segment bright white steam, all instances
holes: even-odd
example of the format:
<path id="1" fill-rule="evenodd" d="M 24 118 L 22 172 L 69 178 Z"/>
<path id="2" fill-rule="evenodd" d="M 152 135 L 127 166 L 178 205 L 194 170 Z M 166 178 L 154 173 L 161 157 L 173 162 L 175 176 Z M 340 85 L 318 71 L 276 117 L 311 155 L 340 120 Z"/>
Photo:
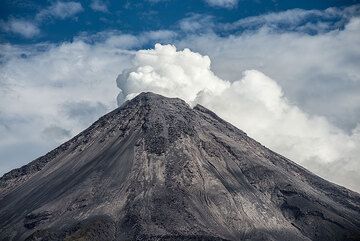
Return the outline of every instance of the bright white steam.
<path id="1" fill-rule="evenodd" d="M 222 80 L 216 76 L 210 69 L 210 60 L 208 56 L 203 56 L 197 53 L 191 52 L 188 48 L 177 52 L 175 47 L 171 45 L 164 45 L 156 44 L 154 50 L 142 50 L 138 51 L 134 59 L 134 68 L 125 70 L 117 79 L 117 83 L 122 92 L 118 97 L 118 102 L 122 103 L 124 99 L 129 99 L 143 91 L 149 91 L 154 92 L 171 97 L 179 97 L 189 102 L 193 101 L 197 96 L 200 91 L 207 91 L 219 94 L 229 87 L 230 83 Z"/>
<path id="2" fill-rule="evenodd" d="M 155 49 L 138 51 L 133 60 L 133 67 L 124 71 L 116 80 L 121 92 L 118 97 L 119 104 L 143 91 L 150 91 L 171 97 L 179 97 L 194 105 L 198 103 L 208 107 L 222 117 L 246 132 L 252 137 L 274 150 L 305 166 L 323 177 L 358 191 L 359 176 L 353 175 L 360 172 L 358 157 L 360 153 L 360 124 L 351 134 L 347 134 L 330 123 L 323 117 L 309 115 L 296 106 L 291 104 L 284 96 L 282 89 L 276 82 L 264 74 L 256 70 L 248 70 L 243 72 L 243 76 L 239 76 L 239 80 L 232 82 L 220 79 L 210 69 L 211 62 L 208 56 L 203 56 L 188 49 L 177 51 L 175 46 L 156 44 Z"/>

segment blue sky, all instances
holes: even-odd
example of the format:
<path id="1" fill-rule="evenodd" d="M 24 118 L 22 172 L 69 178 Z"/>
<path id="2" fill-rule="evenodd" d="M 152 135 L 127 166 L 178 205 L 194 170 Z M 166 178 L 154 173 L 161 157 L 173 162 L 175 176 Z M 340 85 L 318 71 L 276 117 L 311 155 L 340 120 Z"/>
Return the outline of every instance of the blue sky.
<path id="1" fill-rule="evenodd" d="M 150 91 L 183 98 L 191 104 L 199 103 L 211 109 L 265 145 L 327 179 L 358 191 L 360 184 L 360 1 L 346 0 L 293 1 L 261 0 L 196 0 L 191 1 L 169 0 L 125 1 L 96 0 L 88 1 L 26 1 L 2 0 L 0 12 L 0 174 L 25 164 L 55 147 L 83 130 L 101 116 L 120 105 L 125 98 L 130 98 L 142 91 Z"/>
<path id="2" fill-rule="evenodd" d="M 272 12 L 278 12 L 296 8 L 305 9 L 317 9 L 322 10 L 331 7 L 341 7 L 356 4 L 356 0 L 344 0 L 316 1 L 306 0 L 300 1 L 282 0 L 247 0 L 237 1 L 233 0 L 227 1 L 176 0 L 122 1 L 85 1 L 21 1 L 3 0 L 0 12 L 2 23 L 2 29 L 0 37 L 0 41 L 22 44 L 44 41 L 58 42 L 63 41 L 70 41 L 76 36 L 84 32 L 89 33 L 110 30 L 117 30 L 123 33 L 135 34 L 140 32 L 161 29 L 169 29 L 174 30 L 178 28 L 178 23 L 183 19 L 193 14 L 212 16 L 218 23 L 230 23 L 246 17 L 255 16 Z M 13 21 L 18 21 L 18 28 L 21 29 L 21 25 L 33 26 L 33 31 L 17 31 L 15 26 L 12 31 L 10 26 Z"/>

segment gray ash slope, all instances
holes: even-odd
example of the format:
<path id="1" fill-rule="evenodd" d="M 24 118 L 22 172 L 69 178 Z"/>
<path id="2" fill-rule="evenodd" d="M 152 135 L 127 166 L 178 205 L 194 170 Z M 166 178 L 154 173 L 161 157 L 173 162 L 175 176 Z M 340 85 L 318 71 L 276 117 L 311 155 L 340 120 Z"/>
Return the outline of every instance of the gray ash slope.
<path id="1" fill-rule="evenodd" d="M 360 195 L 347 189 L 323 180 L 300 166 L 266 148 L 235 127 L 219 118 L 212 112 L 199 105 L 192 109 L 183 100 L 167 98 L 151 93 L 143 93 L 119 108 L 101 118 L 86 130 L 61 146 L 27 165 L 6 174 L 0 179 L 0 240 L 221 240 L 360 240 Z"/>

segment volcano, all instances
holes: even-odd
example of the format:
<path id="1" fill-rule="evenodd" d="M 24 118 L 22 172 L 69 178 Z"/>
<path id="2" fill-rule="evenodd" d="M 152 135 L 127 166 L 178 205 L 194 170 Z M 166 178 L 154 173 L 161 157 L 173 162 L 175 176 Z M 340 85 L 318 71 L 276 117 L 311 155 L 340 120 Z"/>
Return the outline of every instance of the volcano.
<path id="1" fill-rule="evenodd" d="M 138 240 L 194 241 L 281 240 L 360 240 L 360 194 L 324 180 L 284 157 L 268 149 L 209 110 L 199 105 L 192 108 L 182 100 L 175 98 L 168 98 L 152 93 L 142 93 L 115 110 L 102 117 L 86 130 L 52 151 L 22 167 L 9 172 L 0 178 L 0 240 L 92 240 L 96 241 L 119 240 L 123 241 Z"/>

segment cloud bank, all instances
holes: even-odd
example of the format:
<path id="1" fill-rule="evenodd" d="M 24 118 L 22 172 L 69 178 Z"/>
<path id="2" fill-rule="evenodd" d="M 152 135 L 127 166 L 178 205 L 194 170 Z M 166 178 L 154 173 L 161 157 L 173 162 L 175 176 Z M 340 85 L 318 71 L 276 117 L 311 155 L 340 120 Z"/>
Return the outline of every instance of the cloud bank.
<path id="1" fill-rule="evenodd" d="M 226 120 L 248 133 L 252 137 L 274 150 L 305 166 L 328 179 L 358 191 L 359 177 L 354 173 L 360 173 L 359 157 L 360 153 L 360 124 L 351 133 L 347 134 L 330 123 L 324 117 L 307 114 L 297 106 L 288 102 L 280 85 L 274 80 L 257 70 L 245 70 L 240 79 L 230 82 L 219 78 L 210 69 L 211 62 L 208 56 L 204 56 L 186 49 L 178 52 L 175 46 L 157 44 L 154 49 L 137 51 L 133 61 L 133 67 L 125 70 L 117 79 L 117 84 L 121 91 L 118 97 L 119 104 L 143 91 L 150 91 L 171 97 L 179 97 L 194 105 L 198 103 L 207 107 L 214 111 Z M 327 172 L 321 172 L 324 167 Z"/>
<path id="2" fill-rule="evenodd" d="M 214 33 L 208 33 L 200 35 L 190 35 L 176 43 L 180 48 L 189 47 L 193 50 L 210 56 L 212 60 L 212 67 L 215 73 L 222 78 L 231 81 L 237 80 L 244 70 L 251 69 L 257 69 L 277 80 L 290 100 L 310 114 L 317 114 L 325 116 L 332 123 L 350 132 L 355 127 L 360 117 L 360 71 L 359 67 L 360 61 L 360 51 L 357 40 L 360 39 L 360 18 L 353 16 L 342 29 L 337 29 L 314 35 L 294 31 L 278 32 L 266 27 L 226 37 L 222 37 Z"/>
<path id="3" fill-rule="evenodd" d="M 117 93 L 115 81 L 119 68 L 128 66 L 130 51 L 119 49 L 110 45 L 99 44 L 95 46 L 86 43 L 80 40 L 58 45 L 37 45 L 26 48 L 7 45 L 0 46 L 0 50 L 3 54 L 0 59 L 0 172 L 7 171 L 26 163 L 50 150 L 78 133 L 91 124 L 98 118 L 116 107 L 116 97 Z"/>
<path id="4" fill-rule="evenodd" d="M 115 32 L 109 32 L 92 35 L 79 36 L 72 41 L 59 44 L 36 44 L 28 46 L 21 46 L 6 44 L 0 44 L 0 163 L 0 174 L 27 163 L 59 145 L 86 128 L 101 116 L 117 107 L 116 97 L 118 93 L 115 80 L 122 70 L 130 67 L 132 56 L 136 52 L 132 48 L 138 48 L 154 41 L 163 41 L 175 35 L 172 31 L 146 31 L 137 36 Z"/>

